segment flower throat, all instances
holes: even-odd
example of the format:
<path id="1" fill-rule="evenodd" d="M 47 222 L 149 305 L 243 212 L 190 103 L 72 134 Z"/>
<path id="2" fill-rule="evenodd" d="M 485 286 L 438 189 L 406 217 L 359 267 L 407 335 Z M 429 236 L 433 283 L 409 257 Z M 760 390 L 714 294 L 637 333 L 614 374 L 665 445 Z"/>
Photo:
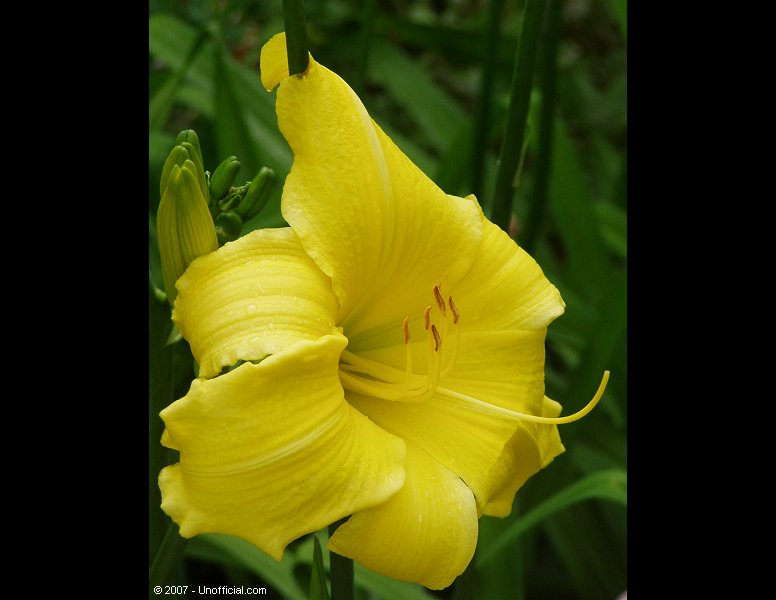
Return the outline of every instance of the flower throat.
<path id="1" fill-rule="evenodd" d="M 427 305 L 423 312 L 423 322 L 428 344 L 427 363 L 427 374 L 421 375 L 415 374 L 413 368 L 413 349 L 409 324 L 409 317 L 405 317 L 401 325 L 406 357 L 404 371 L 358 355 L 346 350 L 342 353 L 339 368 L 339 378 L 345 390 L 389 401 L 421 402 L 434 395 L 439 399 L 478 412 L 516 421 L 527 421 L 544 424 L 561 424 L 573 422 L 583 417 L 591 411 L 602 397 L 609 378 L 609 370 L 605 371 L 598 389 L 590 402 L 582 409 L 574 414 L 562 417 L 546 417 L 513 411 L 440 386 L 440 380 L 452 370 L 458 357 L 460 338 L 460 314 L 451 295 L 445 303 L 439 283 L 432 290 L 434 302 L 438 311 L 439 328 L 432 320 L 433 305 Z"/>

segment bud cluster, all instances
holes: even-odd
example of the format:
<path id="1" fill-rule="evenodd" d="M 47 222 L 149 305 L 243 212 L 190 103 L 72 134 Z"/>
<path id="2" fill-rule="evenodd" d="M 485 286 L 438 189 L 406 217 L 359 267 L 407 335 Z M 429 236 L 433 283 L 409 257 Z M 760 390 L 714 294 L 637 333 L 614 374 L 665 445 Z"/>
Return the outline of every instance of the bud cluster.
<path id="1" fill-rule="evenodd" d="M 233 185 L 241 166 L 236 157 L 230 156 L 219 165 L 211 176 L 204 168 L 198 137 L 192 129 L 180 132 L 163 168 L 160 186 L 161 198 L 157 215 L 157 235 L 162 265 L 165 291 L 171 305 L 177 294 L 175 283 L 194 259 L 215 250 L 220 246 L 239 237 L 244 223 L 259 213 L 265 205 L 272 189 L 275 172 L 264 166 L 252 180 L 239 187 Z"/>

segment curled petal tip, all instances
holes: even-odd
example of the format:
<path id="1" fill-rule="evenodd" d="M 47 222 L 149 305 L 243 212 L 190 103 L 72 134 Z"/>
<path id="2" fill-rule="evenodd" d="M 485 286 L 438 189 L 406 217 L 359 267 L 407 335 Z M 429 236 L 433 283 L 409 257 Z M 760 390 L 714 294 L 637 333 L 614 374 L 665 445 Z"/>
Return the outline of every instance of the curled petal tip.
<path id="1" fill-rule="evenodd" d="M 285 36 L 285 32 L 281 32 L 272 37 L 262 48 L 261 52 L 260 61 L 261 81 L 267 91 L 270 92 L 284 79 L 289 76 Z"/>
<path id="2" fill-rule="evenodd" d="M 267 91 L 270 92 L 279 85 L 281 81 L 289 76 L 289 71 L 285 32 L 281 32 L 272 37 L 262 48 L 261 52 L 260 61 L 261 81 Z M 305 74 L 314 63 L 312 56 L 308 52 L 308 66 Z"/>

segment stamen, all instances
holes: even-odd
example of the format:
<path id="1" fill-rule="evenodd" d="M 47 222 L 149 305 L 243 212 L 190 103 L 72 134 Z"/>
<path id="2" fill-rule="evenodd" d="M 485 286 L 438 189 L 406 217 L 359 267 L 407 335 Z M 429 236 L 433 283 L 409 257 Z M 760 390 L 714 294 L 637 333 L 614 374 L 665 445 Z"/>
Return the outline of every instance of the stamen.
<path id="1" fill-rule="evenodd" d="M 401 389 L 397 390 L 389 384 L 376 380 L 367 380 L 347 370 L 339 369 L 339 377 L 344 389 L 354 392 L 387 400 L 402 400 L 406 395 Z"/>
<path id="2" fill-rule="evenodd" d="M 526 421 L 544 424 L 552 424 L 556 425 L 570 423 L 580 419 L 586 415 L 597 405 L 603 394 L 609 379 L 610 371 L 605 370 L 601 382 L 592 400 L 582 409 L 576 413 L 563 417 L 546 417 L 509 410 L 445 388 L 437 387 L 436 393 L 447 400 L 476 411 L 517 421 Z"/>
<path id="3" fill-rule="evenodd" d="M 411 380 L 413 372 L 412 344 L 409 344 L 410 338 L 410 332 L 408 323 L 409 317 L 405 317 L 402 325 L 403 329 L 405 347 L 406 357 L 406 365 L 405 369 L 406 373 L 405 380 L 405 392 L 409 393 L 411 384 Z"/>
<path id="4" fill-rule="evenodd" d="M 526 421 L 540 424 L 557 425 L 575 422 L 591 412 L 601 399 L 608 383 L 610 373 L 607 369 L 592 400 L 581 410 L 571 415 L 560 417 L 548 417 L 515 411 L 439 386 L 440 380 L 450 372 L 457 361 L 460 343 L 460 314 L 451 295 L 447 303 L 451 312 L 454 331 L 451 349 L 446 342 L 444 351 L 441 343 L 447 338 L 448 324 L 446 317 L 441 320 L 441 335 L 436 324 L 431 324 L 430 313 L 432 306 L 427 306 L 422 314 L 429 341 L 427 374 L 414 374 L 409 317 L 405 317 L 402 322 L 403 341 L 405 346 L 406 358 L 404 371 L 358 355 L 346 350 L 340 355 L 339 376 L 344 389 L 369 396 L 392 401 L 421 402 L 433 396 L 439 399 L 469 410 L 514 422 Z M 434 297 L 442 315 L 447 316 L 439 285 L 434 287 Z"/>
<path id="5" fill-rule="evenodd" d="M 441 346 L 441 338 L 435 325 L 432 324 L 431 327 L 432 333 L 434 340 L 435 345 L 434 350 L 436 352 L 438 351 L 440 346 Z"/>
<path id="6" fill-rule="evenodd" d="M 435 325 L 432 323 L 429 334 L 428 379 L 426 384 L 422 390 L 419 400 L 424 400 L 432 395 L 438 386 L 441 374 L 441 353 L 438 352 L 441 344 L 441 339 Z"/>
<path id="7" fill-rule="evenodd" d="M 428 358 L 428 373 L 424 376 L 414 374 L 412 352 L 412 346 L 409 342 L 409 318 L 403 320 L 402 329 L 407 339 L 405 344 L 406 360 L 404 372 L 376 361 L 359 356 L 347 350 L 342 352 L 339 368 L 340 381 L 346 390 L 387 400 L 420 402 L 431 396 L 439 382 L 441 371 L 440 365 L 441 359 L 440 353 L 434 351 L 434 346 L 442 343 L 434 324 L 430 326 L 428 332 L 429 345 Z"/>
<path id="8" fill-rule="evenodd" d="M 341 371 L 345 370 L 354 374 L 362 373 L 366 375 L 375 381 L 391 383 L 398 383 L 402 381 L 401 372 L 393 368 L 376 361 L 359 356 L 346 349 L 342 352 L 339 366 Z"/>
<path id="9" fill-rule="evenodd" d="M 441 294 L 440 288 L 440 284 L 434 286 L 433 291 L 434 296 L 438 307 L 442 315 L 446 317 L 446 310 L 444 300 Z"/>
<path id="10" fill-rule="evenodd" d="M 446 306 L 441 293 L 441 283 L 433 288 L 434 299 L 443 317 L 440 324 L 432 324 L 430 314 L 433 305 L 426 306 L 423 312 L 424 326 L 428 333 L 429 346 L 427 371 L 425 375 L 414 374 L 412 340 L 409 324 L 409 315 L 402 320 L 402 334 L 405 347 L 405 371 L 357 355 L 347 350 L 343 351 L 340 361 L 340 379 L 345 389 L 387 400 L 422 401 L 430 397 L 437 391 L 441 377 L 451 371 L 458 357 L 460 331 L 457 325 L 460 319 L 460 315 L 451 295 Z M 443 340 L 446 340 L 449 325 L 446 317 L 447 305 L 449 305 L 455 334 L 450 344 L 446 343 L 443 350 Z M 457 398 L 453 395 L 448 397 L 460 402 L 463 396 Z"/>
<path id="11" fill-rule="evenodd" d="M 448 301 L 449 306 L 453 316 L 453 324 L 457 324 L 459 320 L 459 313 L 453 301 L 453 300 L 452 296 L 449 296 Z"/>
<path id="12" fill-rule="evenodd" d="M 460 344 L 460 329 L 454 319 L 454 331 L 451 344 L 452 350 L 446 350 L 446 353 L 452 355 L 441 374 L 442 377 L 448 375 L 455 365 L 458 357 Z"/>

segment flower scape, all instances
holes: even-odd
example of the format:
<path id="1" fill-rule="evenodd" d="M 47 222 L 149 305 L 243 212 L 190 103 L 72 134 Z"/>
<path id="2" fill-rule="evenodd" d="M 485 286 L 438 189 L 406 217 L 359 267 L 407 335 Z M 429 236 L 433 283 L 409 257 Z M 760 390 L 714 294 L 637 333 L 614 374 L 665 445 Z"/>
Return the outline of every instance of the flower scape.
<path id="1" fill-rule="evenodd" d="M 280 210 L 290 227 L 256 230 L 194 260 L 178 280 L 173 318 L 200 367 L 188 393 L 160 413 L 166 426 L 161 443 L 180 452 L 180 462 L 161 471 L 162 507 L 187 537 L 211 531 L 242 537 L 279 561 L 288 543 L 350 515 L 329 540 L 329 549 L 384 575 L 438 589 L 449 586 L 471 561 L 477 542 L 479 516 L 508 516 L 518 488 L 564 450 L 556 424 L 577 419 L 599 400 L 604 384 L 584 411 L 560 419 L 561 406 L 544 395 L 545 336 L 548 325 L 564 311 L 564 301 L 534 260 L 484 215 L 475 197 L 461 198 L 444 193 L 403 154 L 370 117 L 357 95 L 339 76 L 311 59 L 305 74 L 289 77 L 284 34 L 277 34 L 261 50 L 261 78 L 268 91 L 278 86 L 276 105 L 279 126 L 295 157 L 283 190 Z"/>

